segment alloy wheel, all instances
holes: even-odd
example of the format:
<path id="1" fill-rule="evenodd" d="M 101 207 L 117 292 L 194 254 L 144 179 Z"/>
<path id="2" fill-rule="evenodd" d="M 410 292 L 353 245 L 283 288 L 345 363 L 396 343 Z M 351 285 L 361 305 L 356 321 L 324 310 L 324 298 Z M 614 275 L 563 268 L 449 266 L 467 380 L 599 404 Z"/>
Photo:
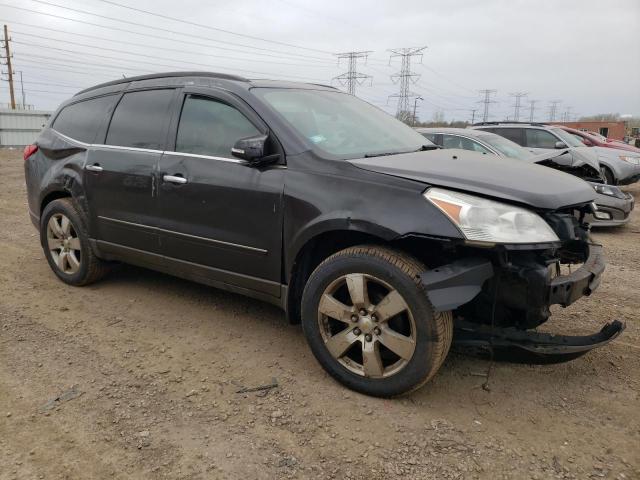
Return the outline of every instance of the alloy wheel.
<path id="1" fill-rule="evenodd" d="M 406 366 L 414 355 L 416 344 L 416 329 L 415 322 L 408 304 L 397 290 L 383 280 L 367 274 L 354 273 L 341 276 L 332 282 L 324 291 L 318 306 L 318 321 L 322 338 L 329 353 L 348 370 L 361 376 L 373 378 L 385 378 L 396 374 Z"/>
<path id="2" fill-rule="evenodd" d="M 47 224 L 47 245 L 52 258 L 58 269 L 65 274 L 75 274 L 80 269 L 81 259 L 81 245 L 80 240 L 69 218 L 65 214 L 57 213 L 51 216 Z"/>

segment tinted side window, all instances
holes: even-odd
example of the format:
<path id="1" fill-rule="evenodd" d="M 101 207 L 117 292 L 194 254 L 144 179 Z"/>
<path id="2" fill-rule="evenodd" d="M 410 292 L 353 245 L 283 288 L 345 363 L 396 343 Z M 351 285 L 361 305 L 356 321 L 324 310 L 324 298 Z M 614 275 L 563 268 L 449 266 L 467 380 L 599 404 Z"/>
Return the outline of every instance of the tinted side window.
<path id="1" fill-rule="evenodd" d="M 504 137 L 522 146 L 526 145 L 525 144 L 523 137 L 521 128 L 497 128 L 492 130 L 492 132 Z"/>
<path id="2" fill-rule="evenodd" d="M 178 128 L 176 143 L 176 151 L 180 152 L 223 157 L 231 157 L 231 149 L 237 140 L 248 137 L 257 135 L 261 133 L 245 116 L 236 109 L 224 103 L 206 98 L 194 96 L 188 96 L 185 100 Z"/>
<path id="3" fill-rule="evenodd" d="M 115 103 L 117 99 L 117 95 L 109 95 L 79 102 L 74 104 L 69 105 L 63 108 L 56 118 L 52 126 L 57 131 L 67 136 L 85 143 L 93 143 L 96 139 L 96 135 L 106 116 L 110 109 Z"/>
<path id="4" fill-rule="evenodd" d="M 105 144 L 158 150 L 163 148 L 165 141 L 165 127 L 174 91 L 170 89 L 150 90 L 125 93 L 115 110 L 109 128 Z"/>
<path id="5" fill-rule="evenodd" d="M 454 135 L 443 134 L 443 144 L 444 148 L 456 148 L 473 151 L 484 153 L 489 153 L 491 152 L 480 144 L 470 139 Z"/>
<path id="6" fill-rule="evenodd" d="M 555 136 L 548 132 L 544 130 L 534 129 L 525 129 L 526 142 L 526 146 L 530 148 L 540 148 L 551 149 L 555 148 L 555 144 L 558 140 Z"/>
<path id="7" fill-rule="evenodd" d="M 436 135 L 433 133 L 425 133 L 421 132 L 421 135 L 425 137 L 427 139 L 434 143 L 436 142 Z"/>

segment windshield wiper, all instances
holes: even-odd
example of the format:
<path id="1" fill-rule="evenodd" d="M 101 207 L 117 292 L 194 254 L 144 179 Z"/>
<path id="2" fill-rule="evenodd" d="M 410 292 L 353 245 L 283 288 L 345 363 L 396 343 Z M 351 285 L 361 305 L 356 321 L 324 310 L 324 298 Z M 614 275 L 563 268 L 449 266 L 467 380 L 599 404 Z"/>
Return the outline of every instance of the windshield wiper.
<path id="1" fill-rule="evenodd" d="M 442 148 L 437 145 L 422 145 L 419 149 L 410 151 L 394 151 L 390 152 L 372 153 L 366 153 L 363 158 L 369 158 L 383 156 L 397 155 L 401 154 L 410 153 L 422 151 L 432 150 Z"/>

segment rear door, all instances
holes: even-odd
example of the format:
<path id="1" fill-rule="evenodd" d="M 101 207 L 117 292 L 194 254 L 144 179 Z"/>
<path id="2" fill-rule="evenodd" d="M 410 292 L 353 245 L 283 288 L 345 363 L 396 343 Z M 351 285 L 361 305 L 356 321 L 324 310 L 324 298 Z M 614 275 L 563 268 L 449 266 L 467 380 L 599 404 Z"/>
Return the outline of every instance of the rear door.
<path id="1" fill-rule="evenodd" d="M 113 113 L 104 141 L 94 145 L 85 167 L 85 175 L 92 222 L 102 249 L 117 248 L 126 247 L 130 249 L 159 252 L 159 234 L 155 229 L 157 222 L 157 167 L 166 142 L 172 104 L 176 94 L 175 89 L 148 89 L 128 92 L 123 94 Z"/>
<path id="2" fill-rule="evenodd" d="M 173 268 L 186 269 L 190 274 L 275 296 L 280 295 L 282 232 L 282 201 L 285 165 L 270 165 L 258 168 L 232 156 L 230 150 L 238 139 L 268 133 L 266 125 L 245 103 L 230 93 L 193 89 L 184 92 L 180 102 L 181 107 L 171 130 L 174 148 L 170 148 L 160 160 L 159 206 L 161 214 L 162 251 Z M 282 153 L 275 139 L 271 138 L 269 144 L 270 153 Z"/>

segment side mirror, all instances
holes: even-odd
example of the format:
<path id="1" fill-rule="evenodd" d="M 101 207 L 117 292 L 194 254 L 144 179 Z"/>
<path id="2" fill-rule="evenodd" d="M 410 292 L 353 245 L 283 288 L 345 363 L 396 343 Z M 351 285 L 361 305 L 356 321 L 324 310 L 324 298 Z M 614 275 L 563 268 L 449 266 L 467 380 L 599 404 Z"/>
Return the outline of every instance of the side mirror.
<path id="1" fill-rule="evenodd" d="M 264 157 L 265 146 L 268 136 L 269 135 L 259 135 L 255 136 L 239 139 L 231 149 L 231 154 L 235 157 L 245 160 L 251 163 L 258 161 Z"/>
<path id="2" fill-rule="evenodd" d="M 567 148 L 567 146 L 564 142 L 560 141 L 557 141 L 555 144 L 555 148 L 558 149 L 563 149 Z"/>

